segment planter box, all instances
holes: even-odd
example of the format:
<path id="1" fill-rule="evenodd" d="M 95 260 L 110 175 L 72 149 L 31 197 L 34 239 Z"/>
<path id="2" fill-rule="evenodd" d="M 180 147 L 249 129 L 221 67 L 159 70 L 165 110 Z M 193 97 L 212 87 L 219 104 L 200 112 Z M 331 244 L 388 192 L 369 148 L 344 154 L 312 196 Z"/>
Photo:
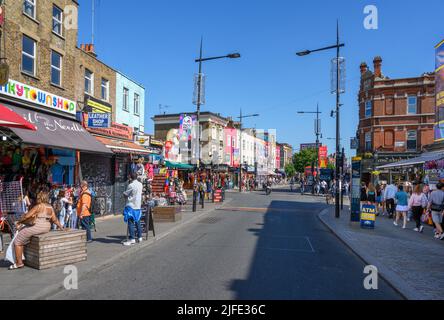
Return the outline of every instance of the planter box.
<path id="1" fill-rule="evenodd" d="M 181 211 L 180 207 L 170 206 L 165 206 L 163 207 L 157 207 L 153 208 L 153 218 L 154 222 L 175 222 L 180 220 L 181 218 Z"/>
<path id="2" fill-rule="evenodd" d="M 58 231 L 52 231 L 46 234 L 32 237 L 30 243 L 25 248 L 25 258 L 24 263 L 28 266 L 39 270 L 52 268 L 58 266 L 72 264 L 87 260 L 86 231 L 82 230 L 71 230 L 66 232 Z"/>

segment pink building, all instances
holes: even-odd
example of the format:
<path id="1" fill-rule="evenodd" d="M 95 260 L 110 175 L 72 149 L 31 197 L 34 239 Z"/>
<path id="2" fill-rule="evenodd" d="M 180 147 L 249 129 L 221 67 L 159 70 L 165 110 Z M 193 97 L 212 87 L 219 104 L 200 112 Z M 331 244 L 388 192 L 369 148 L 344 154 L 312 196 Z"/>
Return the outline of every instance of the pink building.
<path id="1" fill-rule="evenodd" d="M 238 130 L 234 128 L 226 128 L 224 129 L 225 137 L 225 147 L 224 164 L 226 164 L 229 166 L 234 167 L 238 167 L 239 165 L 239 147 Z"/>
<path id="2" fill-rule="evenodd" d="M 275 167 L 276 169 L 280 169 L 281 167 L 281 149 L 280 145 L 276 145 L 276 154 Z"/>

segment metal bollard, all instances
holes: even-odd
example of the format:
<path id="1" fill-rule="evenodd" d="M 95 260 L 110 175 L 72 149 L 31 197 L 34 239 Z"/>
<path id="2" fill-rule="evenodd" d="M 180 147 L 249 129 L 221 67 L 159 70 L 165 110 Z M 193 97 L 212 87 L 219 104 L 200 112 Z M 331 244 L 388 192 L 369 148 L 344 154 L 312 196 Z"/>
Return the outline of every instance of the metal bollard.
<path id="1" fill-rule="evenodd" d="M 197 210 L 197 194 L 196 190 L 193 190 L 193 199 L 192 212 L 196 212 Z"/>

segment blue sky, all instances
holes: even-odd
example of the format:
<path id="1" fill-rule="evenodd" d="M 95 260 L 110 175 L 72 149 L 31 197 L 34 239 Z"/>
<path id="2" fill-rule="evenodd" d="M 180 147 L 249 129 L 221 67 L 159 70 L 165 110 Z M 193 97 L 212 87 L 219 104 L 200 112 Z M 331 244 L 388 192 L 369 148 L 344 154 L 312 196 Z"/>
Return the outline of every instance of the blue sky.
<path id="1" fill-rule="evenodd" d="M 363 60 L 372 67 L 373 56 L 381 55 L 383 59 L 382 73 L 392 78 L 416 76 L 434 70 L 434 45 L 444 38 L 443 18 L 436 13 L 442 8 L 442 0 L 413 1 L 389 0 L 364 1 L 356 0 L 321 1 L 279 0 L 227 0 L 223 1 L 193 0 L 125 0 L 96 0 L 96 51 L 102 60 L 146 86 L 146 131 L 153 133 L 152 115 L 159 113 L 159 104 L 171 106 L 168 112 L 175 113 L 196 110 L 192 104 L 193 76 L 198 70 L 194 59 L 198 56 L 200 36 L 204 36 L 204 56 L 216 56 L 238 51 L 242 54 L 242 59 L 209 61 L 203 65 L 206 76 L 206 105 L 201 109 L 220 113 L 225 116 L 238 116 L 240 107 L 244 113 L 260 113 L 260 117 L 245 120 L 245 127 L 276 128 L 279 142 L 287 142 L 298 148 L 300 143 L 314 142 L 313 117 L 297 115 L 297 110 L 314 110 L 318 101 L 322 112 L 323 143 L 328 145 L 329 153 L 334 151 L 335 142 L 324 138 L 335 137 L 335 120 L 330 117 L 330 111 L 334 108 L 335 98 L 330 92 L 330 61 L 335 55 L 335 51 L 323 52 L 300 58 L 294 52 L 335 44 L 337 18 L 340 22 L 341 37 L 346 46 L 341 53 L 347 60 L 347 88 L 342 100 L 341 132 L 346 149 L 349 149 L 349 138 L 355 135 L 358 122 L 357 94 L 359 87 L 359 65 Z M 80 4 L 79 43 L 86 43 L 91 41 L 91 0 L 82 0 Z M 379 12 L 379 30 L 366 30 L 363 25 L 365 5 L 376 5 Z"/>

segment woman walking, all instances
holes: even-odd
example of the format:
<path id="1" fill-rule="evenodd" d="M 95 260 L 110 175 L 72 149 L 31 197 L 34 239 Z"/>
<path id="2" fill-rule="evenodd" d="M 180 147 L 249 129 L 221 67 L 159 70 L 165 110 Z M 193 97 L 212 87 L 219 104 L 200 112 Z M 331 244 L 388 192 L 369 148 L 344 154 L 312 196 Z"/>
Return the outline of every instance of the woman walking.
<path id="1" fill-rule="evenodd" d="M 365 182 L 362 182 L 360 194 L 360 201 L 362 202 L 366 202 L 368 201 L 367 194 L 367 188 Z"/>
<path id="2" fill-rule="evenodd" d="M 398 224 L 401 214 L 403 218 L 403 227 L 401 228 L 405 229 L 406 228 L 407 220 L 407 213 L 409 208 L 408 203 L 408 195 L 404 190 L 404 188 L 401 184 L 398 188 L 399 191 L 395 194 L 395 200 L 397 201 L 396 212 L 396 219 L 394 223 L 395 226 L 398 226 Z"/>
<path id="3" fill-rule="evenodd" d="M 376 203 L 376 189 L 372 183 L 370 183 L 367 190 L 367 202 L 372 205 L 375 205 Z"/>
<path id="4" fill-rule="evenodd" d="M 442 227 L 444 208 L 444 183 L 437 183 L 437 190 L 433 191 L 429 197 L 428 210 L 431 211 L 433 223 L 434 223 L 436 228 L 435 237 L 437 239 L 444 240 L 444 232 Z"/>
<path id="5" fill-rule="evenodd" d="M 421 216 L 424 210 L 424 209 L 427 205 L 427 199 L 425 195 L 422 191 L 422 187 L 419 184 L 415 187 L 414 191 L 409 200 L 409 208 L 412 212 L 413 214 L 413 218 L 416 223 L 416 227 L 414 231 L 422 233 L 424 228 L 421 224 Z"/>
<path id="6" fill-rule="evenodd" d="M 60 230 L 64 230 L 56 216 L 53 208 L 49 203 L 49 193 L 46 191 L 40 191 L 37 196 L 37 203 L 23 218 L 19 220 L 17 226 L 20 231 L 18 233 L 14 241 L 16 262 L 8 268 L 12 270 L 23 268 L 24 266 L 22 259 L 24 248 L 24 246 L 29 243 L 32 236 L 48 233 L 51 228 L 51 223 L 55 223 Z"/>

